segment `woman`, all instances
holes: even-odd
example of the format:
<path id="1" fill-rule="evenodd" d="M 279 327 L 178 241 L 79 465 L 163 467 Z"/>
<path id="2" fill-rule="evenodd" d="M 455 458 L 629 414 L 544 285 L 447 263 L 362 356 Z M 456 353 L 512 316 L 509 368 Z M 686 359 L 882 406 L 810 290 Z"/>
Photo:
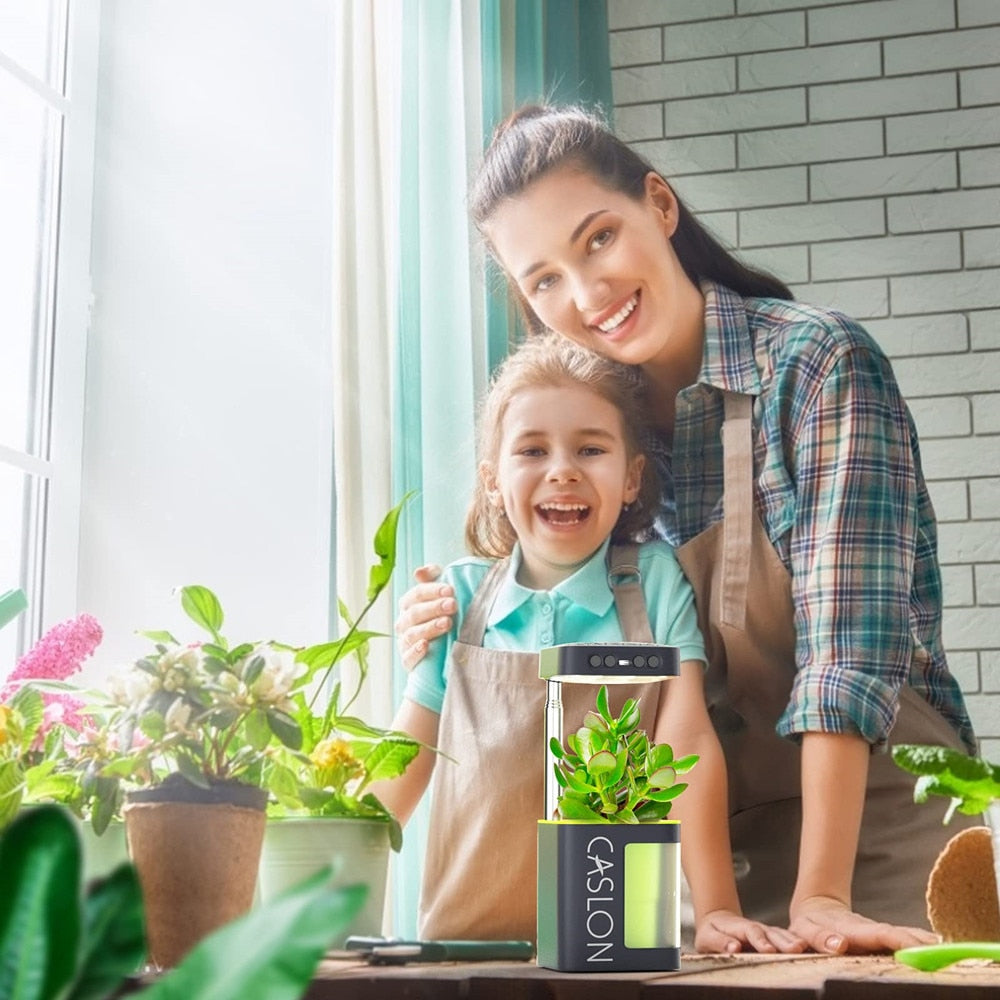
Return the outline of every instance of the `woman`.
<path id="1" fill-rule="evenodd" d="M 533 107 L 520 110 L 497 130 L 471 192 L 472 215 L 519 300 L 532 330 L 547 327 L 608 358 L 640 366 L 654 385 L 655 454 L 666 489 L 659 525 L 692 582 L 710 660 L 705 692 L 729 767 L 731 833 L 744 913 L 764 923 L 784 923 L 818 952 L 877 951 L 925 943 L 923 885 L 934 859 L 955 828 L 941 828 L 941 810 L 912 803 L 912 779 L 895 768 L 885 751 L 888 741 L 943 743 L 975 752 L 975 740 L 958 684 L 948 669 L 940 637 L 941 599 L 934 516 L 920 467 L 916 433 L 886 357 L 862 328 L 841 314 L 796 304 L 780 281 L 742 266 L 696 222 L 661 175 L 592 116 L 577 109 Z M 398 628 L 409 665 L 448 621 L 450 594 L 425 583 L 403 598 Z"/>

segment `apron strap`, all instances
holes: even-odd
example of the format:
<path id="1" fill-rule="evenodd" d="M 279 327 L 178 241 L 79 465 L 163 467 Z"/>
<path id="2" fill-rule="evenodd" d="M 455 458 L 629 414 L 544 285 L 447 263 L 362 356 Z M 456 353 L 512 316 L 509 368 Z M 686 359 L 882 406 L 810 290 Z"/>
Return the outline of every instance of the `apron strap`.
<path id="1" fill-rule="evenodd" d="M 616 609 L 625 642 L 654 643 L 645 600 L 641 586 L 641 577 L 638 565 L 638 544 L 613 545 L 608 548 L 608 583 L 613 593 Z"/>
<path id="2" fill-rule="evenodd" d="M 459 632 L 458 641 L 473 646 L 482 646 L 489 613 L 501 585 L 507 574 L 511 559 L 507 557 L 494 563 L 475 592 Z"/>
<path id="3" fill-rule="evenodd" d="M 752 396 L 725 391 L 724 395 L 725 419 L 723 427 L 724 477 L 723 569 L 721 595 L 721 623 L 745 629 L 747 594 L 749 580 L 753 505 Z"/>

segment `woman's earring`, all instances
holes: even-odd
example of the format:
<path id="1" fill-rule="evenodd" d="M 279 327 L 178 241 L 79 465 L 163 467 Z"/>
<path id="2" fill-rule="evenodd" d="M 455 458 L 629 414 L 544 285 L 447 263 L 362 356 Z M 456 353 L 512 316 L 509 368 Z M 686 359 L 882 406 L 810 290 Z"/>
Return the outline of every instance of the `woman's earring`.
<path id="1" fill-rule="evenodd" d="M 624 514 L 630 511 L 632 505 L 630 501 L 623 504 L 622 510 Z"/>

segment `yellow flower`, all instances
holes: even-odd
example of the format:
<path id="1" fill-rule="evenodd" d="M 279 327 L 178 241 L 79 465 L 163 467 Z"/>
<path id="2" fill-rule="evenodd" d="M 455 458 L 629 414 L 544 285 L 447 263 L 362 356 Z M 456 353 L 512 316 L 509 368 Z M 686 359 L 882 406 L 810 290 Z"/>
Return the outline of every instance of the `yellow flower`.
<path id="1" fill-rule="evenodd" d="M 14 716 L 13 710 L 6 705 L 0 705 L 0 746 L 11 741 L 11 722 Z"/>
<path id="2" fill-rule="evenodd" d="M 330 738 L 319 742 L 309 757 L 318 768 L 328 768 L 343 767 L 353 771 L 355 765 L 359 764 L 351 751 L 350 745 L 344 740 Z"/>

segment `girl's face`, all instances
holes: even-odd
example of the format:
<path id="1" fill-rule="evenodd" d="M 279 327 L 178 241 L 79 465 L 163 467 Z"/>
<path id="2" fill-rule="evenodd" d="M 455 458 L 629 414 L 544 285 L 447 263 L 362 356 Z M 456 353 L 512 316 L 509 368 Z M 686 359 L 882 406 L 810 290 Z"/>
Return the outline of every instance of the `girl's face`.
<path id="1" fill-rule="evenodd" d="M 654 172 L 646 176 L 644 198 L 637 200 L 607 188 L 580 169 L 568 164 L 545 174 L 519 194 L 502 202 L 484 229 L 508 275 L 544 324 L 584 347 L 618 361 L 655 367 L 677 362 L 677 357 L 700 360 L 703 323 L 703 301 L 700 292 L 685 274 L 670 242 L 678 220 L 676 199 L 668 185 Z"/>
<path id="2" fill-rule="evenodd" d="M 491 502 L 503 509 L 518 538 L 523 553 L 518 581 L 529 588 L 548 590 L 569 576 L 597 551 L 615 526 L 623 505 L 636 499 L 644 460 L 642 454 L 628 458 L 619 409 L 589 388 L 573 383 L 521 390 L 509 403 L 502 420 L 500 448 L 496 464 L 485 462 L 479 467 Z"/>

